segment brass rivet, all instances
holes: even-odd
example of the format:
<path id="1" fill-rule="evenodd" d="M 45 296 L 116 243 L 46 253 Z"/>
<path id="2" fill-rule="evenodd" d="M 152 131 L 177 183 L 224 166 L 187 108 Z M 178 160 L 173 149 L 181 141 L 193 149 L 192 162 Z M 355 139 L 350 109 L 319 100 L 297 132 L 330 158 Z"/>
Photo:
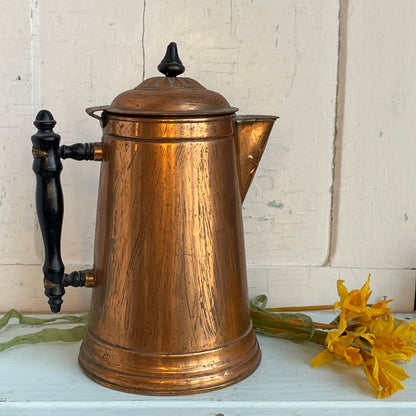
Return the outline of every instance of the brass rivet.
<path id="1" fill-rule="evenodd" d="M 93 143 L 94 155 L 94 161 L 102 161 L 103 159 L 103 148 L 101 143 L 97 142 L 98 143 Z"/>
<path id="2" fill-rule="evenodd" d="M 85 273 L 85 286 L 88 287 L 93 287 L 95 284 L 95 270 L 90 269 L 84 271 Z"/>

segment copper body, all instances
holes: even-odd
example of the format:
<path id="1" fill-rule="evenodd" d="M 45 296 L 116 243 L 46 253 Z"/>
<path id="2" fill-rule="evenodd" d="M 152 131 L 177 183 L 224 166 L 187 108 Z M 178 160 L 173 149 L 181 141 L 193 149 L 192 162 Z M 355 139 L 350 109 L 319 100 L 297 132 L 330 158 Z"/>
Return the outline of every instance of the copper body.
<path id="1" fill-rule="evenodd" d="M 247 176 L 253 173 L 253 158 L 251 154 L 240 153 L 234 115 L 189 119 L 109 117 L 105 123 L 95 242 L 95 279 L 87 334 L 81 348 L 79 361 L 84 371 L 98 383 L 127 392 L 153 394 L 187 394 L 216 389 L 236 382 L 253 372 L 260 362 L 260 352 L 249 316 L 241 206 L 248 178 L 239 179 L 246 160 Z M 259 122 L 253 119 L 244 123 L 244 128 L 255 128 Z M 260 122 L 274 123 L 272 119 Z"/>

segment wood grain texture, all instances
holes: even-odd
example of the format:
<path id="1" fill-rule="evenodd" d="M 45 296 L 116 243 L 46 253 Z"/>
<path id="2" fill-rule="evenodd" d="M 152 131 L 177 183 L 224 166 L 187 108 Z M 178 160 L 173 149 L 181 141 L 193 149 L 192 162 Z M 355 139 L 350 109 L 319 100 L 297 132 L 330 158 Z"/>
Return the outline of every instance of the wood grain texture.
<path id="1" fill-rule="evenodd" d="M 332 265 L 339 266 L 392 268 L 414 268 L 416 264 L 416 223 L 415 206 L 416 190 L 415 186 L 416 166 L 414 159 L 416 153 L 415 128 L 416 86 L 416 32 L 414 28 L 416 13 L 416 2 L 409 0 L 385 1 L 351 1 L 348 12 L 347 57 L 343 138 L 341 152 L 339 185 L 336 189 L 338 203 L 334 211 L 336 218 L 334 237 Z"/>

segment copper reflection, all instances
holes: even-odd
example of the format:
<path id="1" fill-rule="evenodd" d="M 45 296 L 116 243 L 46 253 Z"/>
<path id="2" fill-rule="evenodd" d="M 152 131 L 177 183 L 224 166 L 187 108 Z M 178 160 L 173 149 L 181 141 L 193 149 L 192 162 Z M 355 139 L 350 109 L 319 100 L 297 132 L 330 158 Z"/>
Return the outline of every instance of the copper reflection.
<path id="1" fill-rule="evenodd" d="M 240 337 L 245 330 L 248 320 L 241 322 L 241 311 L 228 310 L 228 301 L 234 301 L 232 292 L 239 290 L 241 275 L 246 276 L 239 259 L 245 256 L 238 225 L 241 221 L 240 206 L 232 164 L 223 162 L 234 152 L 232 139 L 197 143 L 177 143 L 173 144 L 141 143 L 138 150 L 134 150 L 134 143 L 110 139 L 104 142 L 115 156 L 111 164 L 114 179 L 108 184 L 110 201 L 105 204 L 109 211 L 101 213 L 107 223 L 99 225 L 103 233 L 97 235 L 97 241 L 110 241 L 103 266 L 108 275 L 117 277 L 107 287 L 107 299 L 103 302 L 104 308 L 122 301 L 117 299 L 119 293 L 123 299 L 128 294 L 137 302 L 130 314 L 115 315 L 113 325 L 117 325 L 128 338 L 128 343 L 123 344 L 115 333 L 110 343 L 128 347 L 132 341 L 149 344 L 151 351 L 166 353 L 170 351 L 185 352 L 190 348 L 207 349 L 215 348 L 218 342 L 227 343 L 230 337 Z M 218 161 L 224 166 L 219 173 L 229 177 L 229 181 L 218 180 L 214 170 L 207 167 Z M 163 338 L 151 331 L 152 326 L 163 323 Z M 136 316 L 135 312 L 140 313 L 142 320 L 131 326 L 131 316 Z M 229 319 L 233 320 L 233 326 L 242 325 L 231 332 L 226 323 Z M 102 325 L 107 312 L 103 309 L 98 326 Z M 214 339 L 204 335 L 214 331 L 219 333 Z M 121 171 L 120 164 L 131 167 Z M 213 293 L 218 290 L 225 291 L 224 295 Z M 100 263 L 96 262 L 96 269 L 100 270 Z M 148 304 L 156 308 L 142 308 Z M 184 337 L 189 339 L 184 345 Z M 138 163 L 131 163 L 138 158 Z"/>
<path id="2" fill-rule="evenodd" d="M 244 190 L 248 180 L 239 177 L 246 168 L 243 162 L 254 150 L 256 143 L 247 150 L 245 145 L 237 143 L 235 118 L 231 115 L 200 119 L 136 119 L 114 115 L 104 123 L 103 150 L 95 242 L 95 264 L 96 278 L 93 290 L 89 326 L 79 356 L 81 367 L 94 380 L 107 386 L 127 392 L 153 394 L 188 394 L 215 389 L 237 382 L 255 370 L 260 360 L 260 353 L 249 315 L 241 205 Z M 245 126 L 254 128 L 254 122 Z"/>

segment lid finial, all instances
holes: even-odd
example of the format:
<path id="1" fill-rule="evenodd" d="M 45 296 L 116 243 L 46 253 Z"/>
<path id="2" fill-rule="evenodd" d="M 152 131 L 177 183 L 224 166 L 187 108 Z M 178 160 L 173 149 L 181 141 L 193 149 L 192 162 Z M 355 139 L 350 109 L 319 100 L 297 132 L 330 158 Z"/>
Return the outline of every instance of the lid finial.
<path id="1" fill-rule="evenodd" d="M 167 77 L 175 77 L 181 74 L 186 70 L 180 59 L 178 55 L 177 47 L 176 43 L 172 42 L 168 45 L 166 53 L 163 59 L 157 68 L 158 68 L 159 72 L 163 73 Z"/>

